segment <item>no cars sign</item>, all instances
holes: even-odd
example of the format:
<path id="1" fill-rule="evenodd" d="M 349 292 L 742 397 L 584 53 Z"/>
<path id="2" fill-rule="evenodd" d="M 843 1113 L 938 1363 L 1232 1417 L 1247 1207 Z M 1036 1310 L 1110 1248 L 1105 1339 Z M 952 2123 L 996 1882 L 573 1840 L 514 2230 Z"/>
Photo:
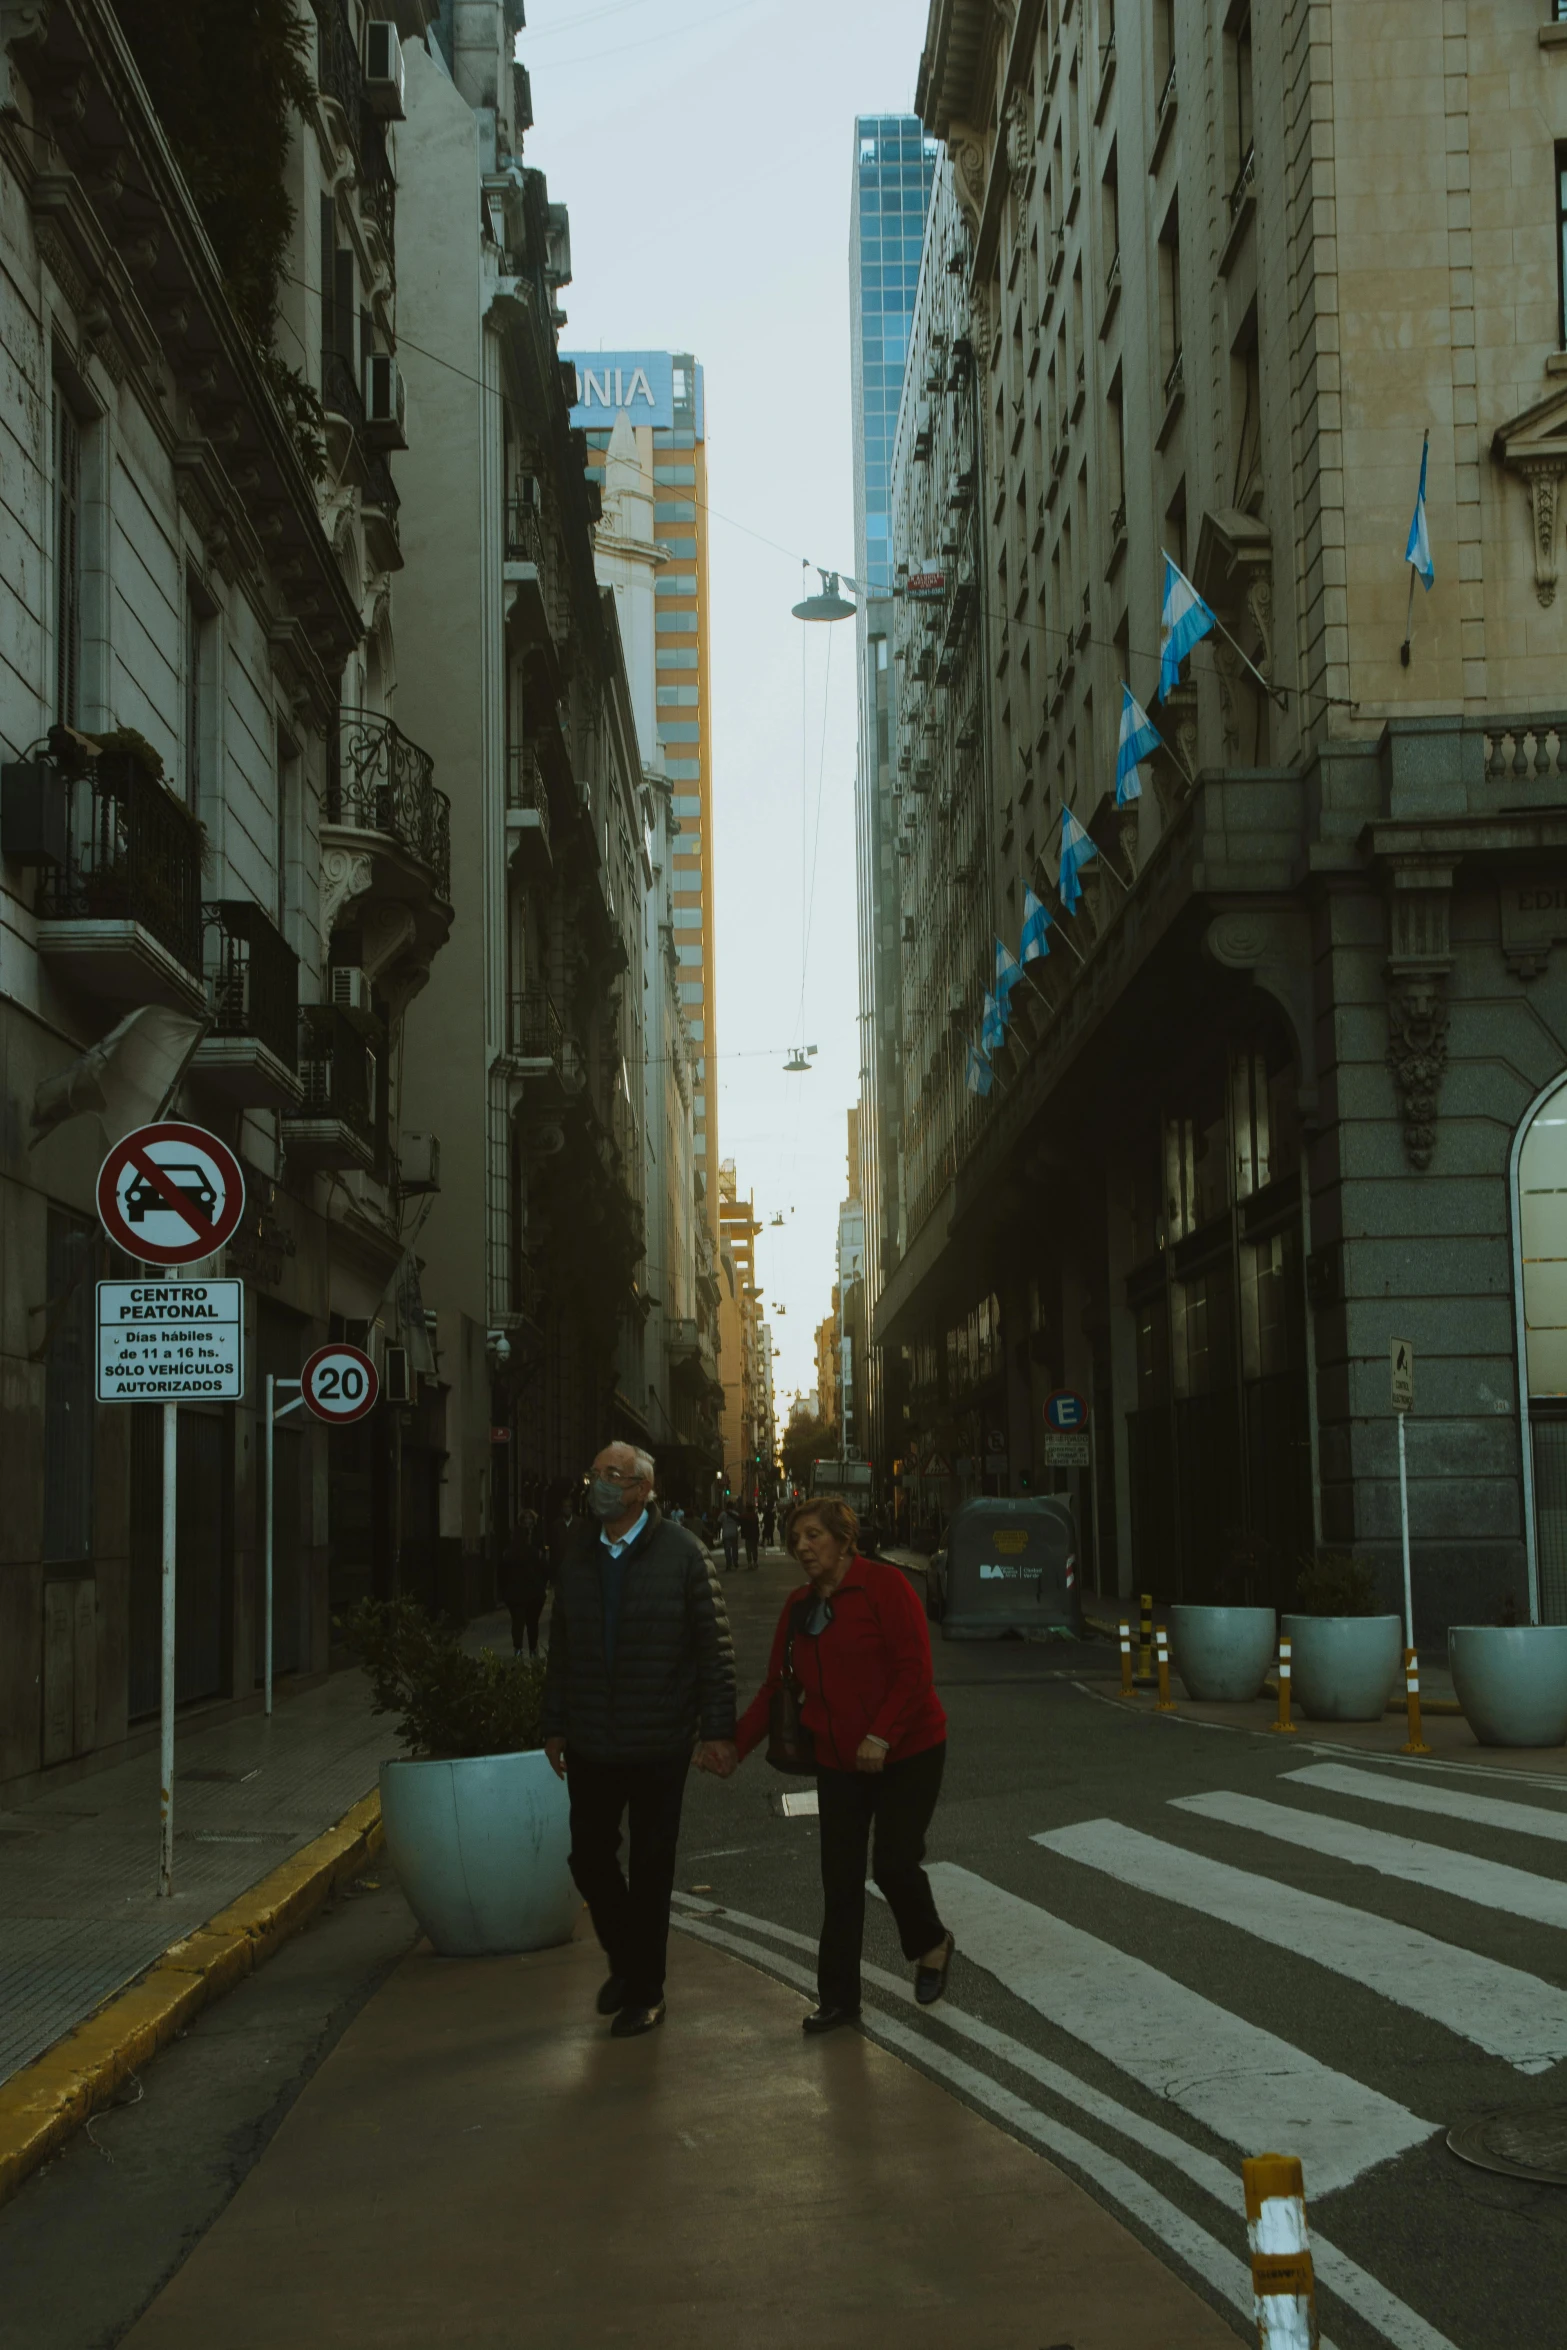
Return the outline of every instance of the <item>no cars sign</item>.
<path id="1" fill-rule="evenodd" d="M 211 1256 L 231 1238 L 243 1219 L 245 1199 L 243 1176 L 236 1155 L 216 1136 L 194 1125 L 167 1121 L 135 1130 L 112 1149 L 99 1170 L 97 1208 L 108 1238 L 133 1258 L 164 1266 L 186 1265 Z"/>
<path id="2" fill-rule="evenodd" d="M 305 1362 L 301 1374 L 301 1391 L 305 1404 L 314 1416 L 331 1424 L 345 1424 L 364 1418 L 378 1401 L 379 1379 L 374 1363 L 366 1352 L 344 1342 L 334 1342 L 320 1348 Z"/>

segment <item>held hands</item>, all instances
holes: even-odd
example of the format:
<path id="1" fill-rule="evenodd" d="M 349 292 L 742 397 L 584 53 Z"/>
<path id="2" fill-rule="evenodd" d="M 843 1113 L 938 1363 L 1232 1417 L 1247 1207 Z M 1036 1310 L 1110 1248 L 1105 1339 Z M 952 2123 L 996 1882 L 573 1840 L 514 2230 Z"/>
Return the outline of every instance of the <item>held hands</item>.
<path id="1" fill-rule="evenodd" d="M 724 1779 L 733 1775 L 738 1766 L 738 1757 L 735 1743 L 731 1740 L 706 1740 L 699 1743 L 693 1756 L 693 1767 Z"/>
<path id="2" fill-rule="evenodd" d="M 861 1741 L 856 1754 L 856 1768 L 862 1772 L 879 1773 L 884 1769 L 888 1750 L 885 1744 L 871 1737 L 867 1737 Z"/>
<path id="3" fill-rule="evenodd" d="M 544 1750 L 551 1768 L 559 1778 L 565 1778 L 565 1740 L 560 1736 L 546 1738 L 544 1742 Z"/>

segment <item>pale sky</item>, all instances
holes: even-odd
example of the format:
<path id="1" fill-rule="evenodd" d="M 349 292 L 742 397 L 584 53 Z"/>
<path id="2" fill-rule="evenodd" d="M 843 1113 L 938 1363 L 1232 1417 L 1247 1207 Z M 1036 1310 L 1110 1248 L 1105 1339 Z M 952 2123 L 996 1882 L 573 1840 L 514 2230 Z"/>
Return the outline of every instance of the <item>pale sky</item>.
<path id="1" fill-rule="evenodd" d="M 789 612 L 801 593 L 799 557 L 853 572 L 848 257 L 854 115 L 910 108 L 927 13 L 926 0 L 530 0 L 518 52 L 530 71 L 535 119 L 525 152 L 570 211 L 574 281 L 565 293 L 564 348 L 689 349 L 705 368 L 710 534 L 720 1147 L 763 1216 L 788 1219 L 758 1236 L 758 1273 L 781 1358 L 774 1366 L 782 1419 L 792 1390 L 814 1386 L 813 1329 L 831 1301 L 838 1206 L 846 1187 L 846 1110 L 858 1094 L 853 797 L 855 746 L 853 622 L 806 629 Z M 801 1012 L 802 851 L 815 827 L 821 781 L 810 943 Z M 786 1076 L 782 1063 L 795 1042 L 819 1047 L 810 1076 Z"/>

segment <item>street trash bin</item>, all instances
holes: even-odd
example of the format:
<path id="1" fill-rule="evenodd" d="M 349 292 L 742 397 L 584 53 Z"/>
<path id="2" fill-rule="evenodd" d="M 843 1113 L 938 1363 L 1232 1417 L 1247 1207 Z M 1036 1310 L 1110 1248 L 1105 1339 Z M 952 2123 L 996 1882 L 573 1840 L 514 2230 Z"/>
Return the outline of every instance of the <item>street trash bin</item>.
<path id="1" fill-rule="evenodd" d="M 945 1549 L 934 1556 L 927 1582 L 927 1612 L 941 1624 L 945 1637 L 995 1637 L 1056 1629 L 1078 1635 L 1081 1631 L 1081 1598 L 1075 1525 L 1070 1507 L 1063 1499 L 1044 1497 L 979 1497 L 960 1504 L 950 1521 Z"/>

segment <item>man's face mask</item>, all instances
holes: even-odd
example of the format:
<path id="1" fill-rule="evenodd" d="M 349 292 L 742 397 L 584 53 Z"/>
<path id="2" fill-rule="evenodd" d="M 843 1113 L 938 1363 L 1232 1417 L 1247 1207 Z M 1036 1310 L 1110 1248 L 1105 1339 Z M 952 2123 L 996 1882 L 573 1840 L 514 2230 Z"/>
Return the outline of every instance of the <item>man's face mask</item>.
<path id="1" fill-rule="evenodd" d="M 639 1488 L 635 1483 L 627 1490 L 613 1479 L 600 1475 L 591 1479 L 588 1489 L 588 1503 L 590 1511 L 596 1519 L 606 1522 L 619 1516 L 629 1507 L 634 1505 Z"/>

